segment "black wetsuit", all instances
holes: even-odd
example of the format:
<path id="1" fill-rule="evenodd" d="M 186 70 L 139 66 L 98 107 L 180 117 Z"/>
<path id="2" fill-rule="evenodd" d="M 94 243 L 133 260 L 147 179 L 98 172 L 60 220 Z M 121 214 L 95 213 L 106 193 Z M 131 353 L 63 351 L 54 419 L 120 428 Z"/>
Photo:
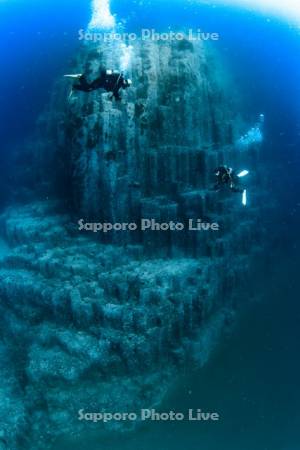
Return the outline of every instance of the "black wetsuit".
<path id="1" fill-rule="evenodd" d="M 122 74 L 118 73 L 107 74 L 106 71 L 102 71 L 100 76 L 93 81 L 89 83 L 87 80 L 85 75 L 82 75 L 79 79 L 79 84 L 74 84 L 73 89 L 78 91 L 89 92 L 100 89 L 104 89 L 108 92 L 112 92 L 113 97 L 117 100 L 121 100 L 121 97 L 119 93 L 120 89 L 126 89 L 128 86 L 128 82 L 124 78 Z"/>
<path id="2" fill-rule="evenodd" d="M 238 185 L 239 183 L 239 179 L 234 171 L 224 166 L 222 166 L 217 169 L 216 168 L 215 174 L 217 179 L 214 188 L 217 191 L 224 187 L 228 187 L 232 192 L 236 192 L 238 193 L 243 192 L 243 188 L 242 190 Z"/>

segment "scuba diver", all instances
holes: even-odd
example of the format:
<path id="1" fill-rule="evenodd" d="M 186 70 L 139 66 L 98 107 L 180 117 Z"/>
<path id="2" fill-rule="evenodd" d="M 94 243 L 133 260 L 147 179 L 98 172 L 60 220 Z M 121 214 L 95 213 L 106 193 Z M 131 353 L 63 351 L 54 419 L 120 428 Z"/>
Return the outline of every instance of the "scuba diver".
<path id="1" fill-rule="evenodd" d="M 214 190 L 218 191 L 222 189 L 224 187 L 228 187 L 232 192 L 241 193 L 243 192 L 243 189 L 239 187 L 239 182 L 241 175 L 242 174 L 236 174 L 236 173 L 233 169 L 225 165 L 215 169 L 214 173 L 216 177 L 216 183 L 214 187 Z"/>
<path id="2" fill-rule="evenodd" d="M 241 187 L 240 186 L 240 179 L 248 175 L 250 171 L 244 170 L 239 173 L 237 173 L 231 168 L 225 165 L 215 169 L 214 173 L 216 178 L 216 183 L 212 189 L 218 192 L 223 188 L 229 188 L 233 192 L 238 193 L 242 193 L 242 203 L 245 207 L 247 204 L 247 190 Z"/>
<path id="3" fill-rule="evenodd" d="M 78 83 L 73 86 L 72 90 L 80 91 L 85 92 L 91 92 L 99 89 L 103 89 L 108 92 L 112 93 L 111 99 L 115 98 L 116 101 L 120 101 L 121 97 L 119 91 L 122 89 L 126 89 L 130 87 L 132 83 L 130 79 L 125 79 L 122 73 L 110 70 L 100 70 L 100 76 L 91 82 L 88 82 L 86 75 L 82 74 L 74 75 L 65 75 L 65 77 L 70 78 L 74 78 L 78 80 Z"/>

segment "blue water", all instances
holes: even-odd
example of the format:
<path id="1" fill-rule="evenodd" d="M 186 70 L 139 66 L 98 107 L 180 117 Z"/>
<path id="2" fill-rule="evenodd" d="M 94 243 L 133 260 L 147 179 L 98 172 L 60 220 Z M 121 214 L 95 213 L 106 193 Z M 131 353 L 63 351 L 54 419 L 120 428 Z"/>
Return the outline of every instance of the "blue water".
<path id="1" fill-rule="evenodd" d="M 224 7 L 200 6 L 197 1 L 176 0 L 171 2 L 166 0 L 154 0 L 146 2 L 137 2 L 133 0 L 112 0 L 111 10 L 125 25 L 125 30 L 134 32 L 144 28 L 153 28 L 163 31 L 169 28 L 176 30 L 191 28 L 220 33 L 221 39 L 214 45 L 222 57 L 225 65 L 231 72 L 238 92 L 243 92 L 246 110 L 250 121 L 256 117 L 258 112 L 265 113 L 267 121 L 268 151 L 272 158 L 279 158 L 280 163 L 286 163 L 286 153 L 283 149 L 289 147 L 288 158 L 297 159 L 294 150 L 299 143 L 300 125 L 300 66 L 299 62 L 300 40 L 298 29 L 276 19 L 248 13 L 243 10 Z M 36 0 L 24 1 L 18 0 L 11 2 L 0 2 L 0 54 L 2 70 L 0 72 L 0 115 L 1 157 L 3 163 L 7 160 L 15 143 L 20 143 L 33 129 L 35 122 L 51 95 L 51 90 L 56 79 L 64 73 L 79 45 L 78 30 L 85 27 L 90 17 L 90 2 L 86 0 L 76 0 L 76 5 L 70 0 L 40 2 Z"/>
<path id="2" fill-rule="evenodd" d="M 227 63 L 232 67 L 237 87 L 243 91 L 249 105 L 249 115 L 256 114 L 258 110 L 264 111 L 272 125 L 279 125 L 279 132 L 292 132 L 298 127 L 299 133 L 300 91 L 299 83 L 300 67 L 298 59 L 300 47 L 299 30 L 277 20 L 222 7 L 200 6 L 195 2 L 187 2 L 183 0 L 143 2 L 112 0 L 112 12 L 125 21 L 126 29 L 132 31 L 148 28 L 180 30 L 191 27 L 220 33 L 221 39 L 216 45 Z M 26 2 L 21 0 L 14 2 L 0 2 L 0 52 L 3 69 L 0 74 L 1 88 L 1 119 L 0 123 L 2 139 L 9 143 L 15 138 L 19 139 L 29 133 L 38 114 L 49 97 L 53 83 L 64 72 L 78 45 L 78 30 L 85 27 L 90 18 L 90 2 L 86 0 L 76 0 L 76 8 L 71 0 L 63 0 L 59 2 L 31 0 Z"/>
<path id="3" fill-rule="evenodd" d="M 222 420 L 217 423 L 168 422 L 148 424 L 133 436 L 129 436 L 121 442 L 112 436 L 106 440 L 93 437 L 90 441 L 86 438 L 78 444 L 65 442 L 54 450 L 87 450 L 91 448 L 95 450 L 150 450 L 154 448 L 161 450 L 179 450 L 183 448 L 194 450 L 297 450 L 300 442 L 300 419 L 299 412 L 300 392 L 299 388 L 300 364 L 296 361 L 299 350 L 299 330 L 300 312 L 299 307 L 293 299 L 295 291 L 299 292 L 300 284 L 296 280 L 300 261 L 296 254 L 286 254 L 286 260 L 266 277 L 265 289 L 261 290 L 262 297 L 261 301 L 247 310 L 231 336 L 225 339 L 207 366 L 200 370 L 189 373 L 179 379 L 177 384 L 161 406 L 161 411 L 186 411 L 191 408 L 195 410 L 199 407 L 206 411 L 218 411 Z M 289 268 L 284 264 L 289 260 Z"/>
<path id="4" fill-rule="evenodd" d="M 137 2 L 133 0 L 112 0 L 112 10 L 124 24 L 126 30 L 135 32 L 144 27 L 163 31 L 167 29 L 197 28 L 220 33 L 222 39 L 214 45 L 227 69 L 232 75 L 236 90 L 231 93 L 242 92 L 244 114 L 251 123 L 260 112 L 266 115 L 265 140 L 263 154 L 271 169 L 270 197 L 275 197 L 278 205 L 268 223 L 274 238 L 274 257 L 270 256 L 270 270 L 266 277 L 262 294 L 263 302 L 255 306 L 241 322 L 240 326 L 224 344 L 205 369 L 180 379 L 176 388 L 165 401 L 165 408 L 184 408 L 188 405 L 195 406 L 200 402 L 211 409 L 221 409 L 225 419 L 216 429 L 165 425 L 157 425 L 144 429 L 120 446 L 114 442 L 105 442 L 105 449 L 146 450 L 155 447 L 160 450 L 187 448 L 191 450 L 298 450 L 300 445 L 298 404 L 300 400 L 299 392 L 300 364 L 297 360 L 300 340 L 299 271 L 300 179 L 299 175 L 300 125 L 300 31 L 277 19 L 226 7 L 199 6 L 196 2 L 182 0 Z M 36 120 L 49 100 L 54 82 L 65 72 L 78 47 L 78 30 L 85 27 L 90 17 L 90 2 L 86 0 L 0 1 L 0 134 L 1 138 L 0 205 L 7 203 L 7 187 L 13 175 L 13 169 L 7 169 L 15 146 L 22 144 L 33 131 Z M 78 448 L 92 448 L 90 443 L 82 442 Z M 103 448 L 103 443 L 93 443 L 95 449 Z"/>

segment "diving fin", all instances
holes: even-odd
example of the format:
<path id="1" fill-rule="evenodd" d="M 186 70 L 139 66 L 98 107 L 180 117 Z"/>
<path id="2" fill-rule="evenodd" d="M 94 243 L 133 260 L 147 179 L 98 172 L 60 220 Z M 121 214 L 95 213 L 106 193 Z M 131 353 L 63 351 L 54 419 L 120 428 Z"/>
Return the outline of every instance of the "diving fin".
<path id="1" fill-rule="evenodd" d="M 68 95 L 68 99 L 69 101 L 72 97 L 74 91 L 73 90 L 72 88 L 70 91 L 69 97 Z"/>

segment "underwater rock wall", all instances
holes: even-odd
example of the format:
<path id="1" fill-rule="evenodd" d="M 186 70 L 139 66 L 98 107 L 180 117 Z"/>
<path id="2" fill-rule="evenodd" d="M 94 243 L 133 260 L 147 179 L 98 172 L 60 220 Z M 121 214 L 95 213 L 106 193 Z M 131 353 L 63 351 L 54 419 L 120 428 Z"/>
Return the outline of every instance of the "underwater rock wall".
<path id="1" fill-rule="evenodd" d="M 63 185 L 71 204 L 74 215 L 87 221 L 106 222 L 139 222 L 141 218 L 152 218 L 162 222 L 171 220 L 185 222 L 189 218 L 224 219 L 223 198 L 208 189 L 213 182 L 213 170 L 219 165 L 228 162 L 237 166 L 255 167 L 259 159 L 258 146 L 254 144 L 246 151 L 238 151 L 235 145 L 243 130 L 242 124 L 234 109 L 235 103 L 226 92 L 226 85 L 222 78 L 222 68 L 216 66 L 216 57 L 201 44 L 185 41 L 168 43 L 135 41 L 129 50 L 114 41 L 103 46 L 84 45 L 74 65 L 72 71 L 87 73 L 91 79 L 96 78 L 101 67 L 118 68 L 120 64 L 120 56 L 126 51 L 130 52 L 131 62 L 129 74 L 133 81 L 133 87 L 122 93 L 123 103 L 112 102 L 109 94 L 75 92 L 68 98 L 68 81 L 61 82 L 58 86 L 55 104 L 59 106 L 52 117 L 53 106 L 48 114 L 47 127 L 51 126 L 55 159 L 52 163 L 56 173 L 59 189 Z M 158 247 L 164 255 L 188 254 L 192 256 L 215 254 L 223 250 L 212 248 L 212 242 L 195 242 L 195 233 L 181 233 L 179 237 L 165 233 L 147 233 L 110 233 L 110 242 L 142 244 L 147 254 L 157 254 Z M 63 97 L 62 83 L 66 84 Z M 65 109 L 61 108 L 62 98 Z M 40 178 L 47 179 L 46 173 Z"/>
<path id="2" fill-rule="evenodd" d="M 144 43 L 136 42 L 132 51 L 132 70 L 129 74 L 133 81 L 133 87 L 123 94 L 125 104 L 119 105 L 111 102 L 106 94 L 101 96 L 97 92 L 88 96 L 78 93 L 71 98 L 66 118 L 72 140 L 66 142 L 72 156 L 71 179 L 73 186 L 74 203 L 79 211 L 89 217 L 96 217 L 102 221 L 131 221 L 141 215 L 141 209 L 148 207 L 146 198 L 153 198 L 158 210 L 160 199 L 155 197 L 171 194 L 202 185 L 207 172 L 203 150 L 213 144 L 221 146 L 230 143 L 233 133 L 232 117 L 229 110 L 225 111 L 222 102 L 222 92 L 210 73 L 213 69 L 205 57 L 202 49 L 185 41 L 171 44 Z M 115 43 L 96 50 L 80 58 L 82 66 L 75 68 L 80 71 L 82 67 L 90 72 L 91 77 L 97 76 L 100 66 L 115 68 L 119 66 L 120 48 Z"/>
<path id="3" fill-rule="evenodd" d="M 183 41 L 179 43 L 135 43 L 132 52 L 132 71 L 133 87 L 123 94 L 123 103 L 110 102 L 108 93 L 75 93 L 69 98 L 66 85 L 59 81 L 48 110 L 39 121 L 40 136 L 32 147 L 37 194 L 42 200 L 9 208 L 0 218 L 0 233 L 12 250 L 0 260 L 0 315 L 3 358 L 10 362 L 0 374 L 10 380 L 2 386 L 2 397 L 13 399 L 15 415 L 11 418 L 0 408 L 0 425 L 12 450 L 49 448 L 60 435 L 77 437 L 100 427 L 78 421 L 78 410 L 97 411 L 134 411 L 159 404 L 181 367 L 196 361 L 203 365 L 220 338 L 220 333 L 232 319 L 237 302 L 245 301 L 239 288 L 249 282 L 250 270 L 260 251 L 261 231 L 256 225 L 264 190 L 252 194 L 248 208 L 242 206 L 239 196 L 211 191 L 212 173 L 219 164 L 226 163 L 238 168 L 253 169 L 249 188 L 262 185 L 258 163 L 260 159 L 259 146 L 254 142 L 240 150 L 235 145 L 242 133 L 241 123 L 225 95 L 225 87 L 212 57 L 207 55 L 202 46 Z M 220 232 L 156 232 L 112 234 L 104 241 L 78 231 L 77 220 L 82 217 L 99 222 L 134 222 L 144 218 L 181 221 L 198 218 L 220 223 Z M 121 47 L 112 44 L 105 47 L 84 46 L 74 67 L 75 72 L 87 71 L 91 77 L 97 76 L 100 66 L 118 68 Z M 47 190 L 57 193 L 55 201 L 45 198 Z M 66 201 L 71 205 L 66 212 Z"/>
<path id="4" fill-rule="evenodd" d="M 251 259 L 245 255 L 217 259 L 205 258 L 144 259 L 142 252 L 137 257 L 137 249 L 98 244 L 85 237 L 71 237 L 67 231 L 68 217 L 56 215 L 57 205 L 43 202 L 7 210 L 1 220 L 2 232 L 11 247 L 11 253 L 1 261 L 0 280 L 1 305 L 0 309 L 2 337 L 7 353 L 13 347 L 12 373 L 7 384 L 2 385 L 2 395 L 17 404 L 9 421 L 5 410 L 0 418 L 0 422 L 12 449 L 27 448 L 45 448 L 61 435 L 78 437 L 92 429 L 101 431 L 101 424 L 91 426 L 78 421 L 78 410 L 95 411 L 136 411 L 144 407 L 158 405 L 180 368 L 194 360 L 203 365 L 218 341 L 222 329 L 231 322 L 238 288 L 250 265 Z M 115 424 L 116 430 L 121 431 L 121 425 Z M 12 384 L 16 386 L 11 394 Z"/>

